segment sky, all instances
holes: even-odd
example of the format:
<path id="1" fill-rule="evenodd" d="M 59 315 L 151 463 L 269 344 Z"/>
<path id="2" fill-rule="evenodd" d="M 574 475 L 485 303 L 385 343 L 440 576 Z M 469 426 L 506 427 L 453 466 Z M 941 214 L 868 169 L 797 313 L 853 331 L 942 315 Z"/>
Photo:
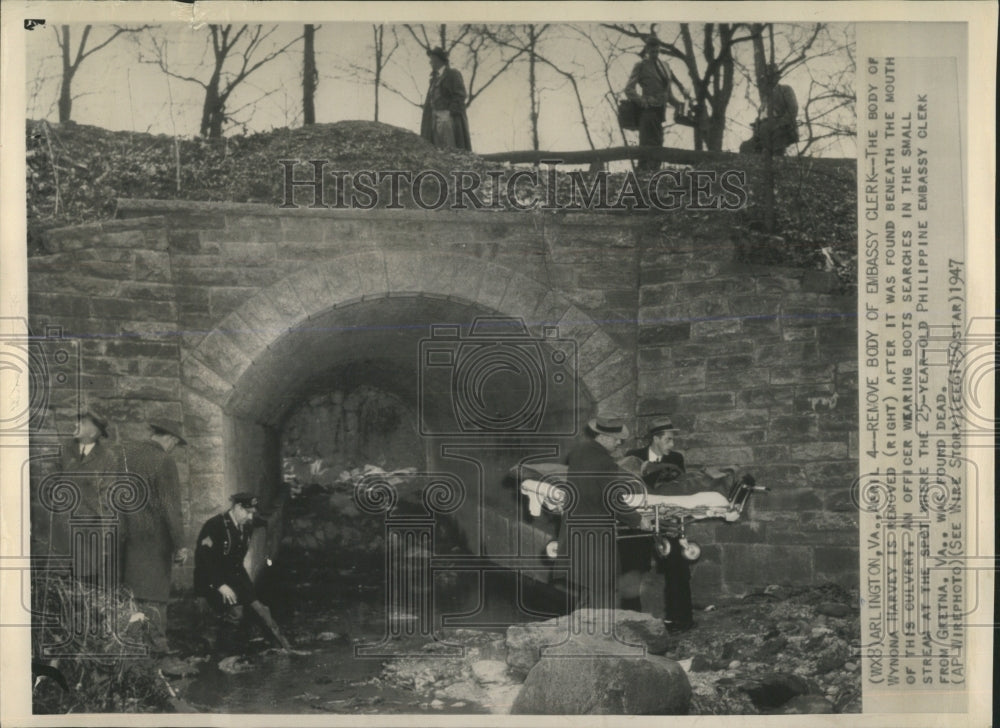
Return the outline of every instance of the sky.
<path id="1" fill-rule="evenodd" d="M 84 61 L 73 83 L 74 100 L 73 121 L 111 129 L 193 137 L 198 131 L 204 92 L 200 85 L 168 76 L 153 61 L 151 38 L 163 40 L 168 67 L 176 73 L 206 79 L 211 55 L 207 27 L 178 23 L 158 25 L 140 34 L 122 36 Z M 621 139 L 608 98 L 609 84 L 619 96 L 638 57 L 639 43 L 595 25 L 553 25 L 543 38 L 539 51 L 577 78 L 596 147 L 620 146 Z M 365 23 L 324 23 L 316 30 L 315 45 L 320 80 L 316 98 L 317 123 L 373 118 L 374 85 L 369 72 L 373 62 L 373 27 Z M 281 24 L 260 49 L 261 54 L 294 41 L 287 52 L 256 71 L 234 95 L 228 108 L 236 121 L 225 133 L 258 132 L 300 124 L 302 44 L 300 24 Z M 482 153 L 531 149 L 526 64 L 517 63 L 481 94 L 468 109 L 474 150 Z M 384 34 L 390 43 L 393 29 L 401 42 L 384 74 L 386 82 L 401 93 L 382 88 L 380 95 L 380 121 L 419 132 L 421 103 L 431 71 L 426 56 L 401 25 L 392 27 Z M 589 147 L 573 92 L 566 80 L 543 65 L 538 70 L 541 92 L 540 148 L 562 152 Z M 27 117 L 54 121 L 61 74 L 55 28 L 45 27 L 32 30 L 27 39 Z M 749 135 L 749 125 L 756 115 L 756 93 L 737 71 L 737 86 L 732 96 L 724 148 L 733 152 Z M 783 82 L 793 86 L 802 105 L 809 96 L 810 81 L 845 69 L 846 57 L 840 52 L 795 69 Z M 822 156 L 855 156 L 854 139 L 844 139 L 811 151 Z M 664 144 L 685 148 L 694 146 L 688 127 L 670 126 Z M 473 81 L 469 58 L 455 51 L 452 65 L 462 71 L 468 86 L 480 86 L 485 70 Z M 605 52 L 614 42 L 621 46 L 617 57 L 607 70 L 592 43 L 577 30 L 585 31 Z M 94 25 L 87 47 L 103 42 L 112 31 L 112 26 Z M 677 23 L 662 23 L 657 29 L 662 40 L 671 41 L 677 36 Z M 832 25 L 829 32 L 834 39 L 853 38 L 850 25 Z M 737 46 L 737 60 L 750 65 L 750 44 Z M 665 58 L 676 75 L 687 78 L 679 60 Z M 83 26 L 71 26 L 71 45 L 75 50 Z M 778 26 L 779 46 L 784 33 L 802 31 L 802 27 Z"/>

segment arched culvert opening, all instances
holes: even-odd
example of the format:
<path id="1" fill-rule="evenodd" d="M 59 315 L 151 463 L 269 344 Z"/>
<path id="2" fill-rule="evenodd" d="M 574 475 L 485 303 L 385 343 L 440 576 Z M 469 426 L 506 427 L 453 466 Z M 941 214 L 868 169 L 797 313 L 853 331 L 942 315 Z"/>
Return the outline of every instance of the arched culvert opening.
<path id="1" fill-rule="evenodd" d="M 524 504 L 506 475 L 512 466 L 527 458 L 552 459 L 565 450 L 592 405 L 572 366 L 574 342 L 546 336 L 543 327 L 531 327 L 519 337 L 500 327 L 495 312 L 478 305 L 437 297 L 413 295 L 378 298 L 331 308 L 277 337 L 243 373 L 227 401 L 224 447 L 231 474 L 267 474 L 268 481 L 260 491 L 268 504 L 283 502 L 282 530 L 269 546 L 280 567 L 280 594 L 295 595 L 296 607 L 322 618 L 336 617 L 363 624 L 362 610 L 383 605 L 385 517 L 360 513 L 353 499 L 354 484 L 365 469 L 406 470 L 389 478 L 399 488 L 399 512 L 418 512 L 422 491 L 432 479 L 422 473 L 444 473 L 463 484 L 464 503 L 449 516 L 436 516 L 434 555 L 465 553 L 490 556 L 537 555 L 554 529 L 554 522 L 534 521 L 525 529 Z M 440 574 L 439 583 L 468 595 L 455 609 L 473 611 L 479 598 L 479 574 Z M 498 366 L 469 374 L 469 383 L 455 385 L 454 370 L 469 356 L 468 341 L 484 345 L 472 353 Z M 512 421 L 522 429 L 519 437 L 499 433 L 475 437 L 468 428 Z M 500 343 L 520 348 L 535 371 L 518 371 L 508 357 L 498 356 Z M 535 404 L 542 408 L 541 418 L 531 419 L 524 411 Z M 544 386 L 540 396 L 530 381 L 540 373 Z M 262 544 L 254 556 L 256 569 L 268 549 Z M 454 386 L 472 387 L 456 402 Z M 476 336 L 472 325 L 477 319 L 488 323 Z M 246 447 L 245 443 L 265 441 L 266 447 Z M 512 591 L 505 599 L 513 605 L 517 595 Z M 380 620 L 377 610 L 365 614 Z M 536 572 L 528 580 L 547 576 Z"/>

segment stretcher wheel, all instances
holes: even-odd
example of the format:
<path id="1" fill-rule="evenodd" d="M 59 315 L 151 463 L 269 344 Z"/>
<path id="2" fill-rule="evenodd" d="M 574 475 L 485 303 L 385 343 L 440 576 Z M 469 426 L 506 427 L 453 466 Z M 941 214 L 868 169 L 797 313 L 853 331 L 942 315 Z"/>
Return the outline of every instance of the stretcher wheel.
<path id="1" fill-rule="evenodd" d="M 687 542 L 682 549 L 682 554 L 684 558 L 690 561 L 695 561 L 701 556 L 701 546 L 694 542 Z"/>
<path id="2" fill-rule="evenodd" d="M 665 558 L 671 553 L 671 544 L 667 539 L 660 537 L 655 537 L 654 540 L 655 549 L 661 558 Z"/>
<path id="3" fill-rule="evenodd" d="M 559 545 L 558 541 L 551 541 L 546 544 L 545 551 L 546 555 L 550 558 L 557 558 L 559 550 Z"/>

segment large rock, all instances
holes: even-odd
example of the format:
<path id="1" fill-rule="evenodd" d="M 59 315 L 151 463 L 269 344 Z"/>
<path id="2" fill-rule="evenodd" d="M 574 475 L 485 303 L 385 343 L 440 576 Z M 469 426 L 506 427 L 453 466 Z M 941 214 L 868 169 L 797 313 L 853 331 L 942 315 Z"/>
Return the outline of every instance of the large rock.
<path id="1" fill-rule="evenodd" d="M 685 672 L 677 662 L 661 656 L 649 655 L 637 658 L 629 658 L 610 655 L 585 657 L 544 657 L 535 664 L 511 707 L 511 714 L 540 714 L 547 715 L 584 714 L 643 715 L 687 715 L 691 699 L 691 687 Z"/>
<path id="2" fill-rule="evenodd" d="M 661 655 L 669 648 L 669 638 L 662 621 L 648 614 L 627 610 L 609 610 L 581 609 L 569 615 L 540 622 L 514 625 L 508 627 L 506 639 L 508 666 L 515 675 L 526 675 L 541 658 L 543 650 L 548 654 L 585 656 L 594 654 L 603 655 L 640 656 L 644 647 L 646 654 Z M 613 633 L 618 639 L 611 639 L 603 634 L 603 625 L 613 624 Z M 580 619 L 580 629 L 571 635 L 571 628 L 574 619 Z"/>

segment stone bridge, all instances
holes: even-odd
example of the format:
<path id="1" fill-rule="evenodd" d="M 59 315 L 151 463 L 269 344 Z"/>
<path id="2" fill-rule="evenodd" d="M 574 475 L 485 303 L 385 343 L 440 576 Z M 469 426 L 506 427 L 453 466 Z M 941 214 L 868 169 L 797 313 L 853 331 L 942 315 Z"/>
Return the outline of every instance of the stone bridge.
<path id="1" fill-rule="evenodd" d="M 828 292 L 829 281 L 812 271 L 740 265 L 734 256 L 740 234 L 727 214 L 663 217 L 525 213 L 289 210 L 263 205 L 121 199 L 116 220 L 49 231 L 45 254 L 29 258 L 29 321 L 36 336 L 55 326 L 79 351 L 80 387 L 52 384 L 47 417 L 33 444 L 37 455 L 52 454 L 44 435 L 70 432 L 76 407 L 94 406 L 110 419 L 115 440 L 145 437 L 144 421 L 156 415 L 183 420 L 190 445 L 176 454 L 186 488 L 184 514 L 189 536 L 237 490 L 253 490 L 269 502 L 282 486 L 281 431 L 296 406 L 345 378 L 393 393 L 427 425 L 424 468 L 452 472 L 471 484 L 468 509 L 457 514 L 469 545 L 489 555 L 541 551 L 551 524 L 532 524 L 517 493 L 501 484 L 505 470 L 520 460 L 564 452 L 578 426 L 595 413 L 620 413 L 638 433 L 653 415 L 670 413 L 682 429 L 678 443 L 690 464 L 746 464 L 773 491 L 756 502 L 750 519 L 734 525 L 699 526 L 695 537 L 705 546 L 694 586 L 704 594 L 736 593 L 772 582 L 856 581 L 858 525 L 849 490 L 857 474 L 857 299 Z M 466 439 L 456 427 L 452 392 L 425 391 L 426 359 L 420 355 L 434 324 L 458 324 L 463 342 L 474 319 L 483 315 L 521 318 L 538 345 L 547 385 L 545 420 L 519 438 Z M 552 385 L 551 352 L 576 350 L 563 387 Z M 502 409 L 524 393 L 512 391 L 492 404 Z"/>

